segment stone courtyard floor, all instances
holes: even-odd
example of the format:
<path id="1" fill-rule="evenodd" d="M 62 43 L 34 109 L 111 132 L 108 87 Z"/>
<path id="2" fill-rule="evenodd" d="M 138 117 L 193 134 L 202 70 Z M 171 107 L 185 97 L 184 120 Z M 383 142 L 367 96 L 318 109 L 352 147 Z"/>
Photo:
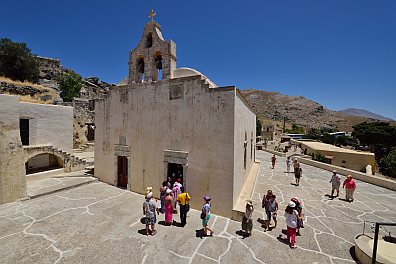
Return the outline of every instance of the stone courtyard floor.
<path id="1" fill-rule="evenodd" d="M 396 192 L 357 181 L 357 189 L 354 203 L 348 203 L 337 198 L 332 200 L 325 196 L 330 190 L 329 180 L 332 173 L 302 164 L 303 174 L 300 186 L 293 186 L 293 176 L 284 172 L 286 166 L 283 158 L 278 157 L 275 170 L 270 169 L 270 154 L 257 150 L 257 159 L 261 160 L 260 168 L 253 196 L 255 208 L 253 237 L 243 239 L 239 234 L 240 223 L 216 215 L 209 221 L 215 231 L 214 237 L 197 237 L 197 231 L 200 227 L 199 211 L 194 210 L 190 211 L 186 227 L 156 225 L 158 232 L 155 236 L 144 236 L 144 226 L 141 222 L 143 196 L 99 182 L 85 185 L 28 201 L 0 205 L 0 263 L 285 263 L 355 263 L 350 253 L 355 235 L 363 231 L 363 221 L 383 221 L 396 222 Z M 297 196 L 303 200 L 305 213 L 305 227 L 296 241 L 297 249 L 291 250 L 280 237 L 285 226 L 283 212 L 286 205 L 292 196 Z M 258 219 L 263 217 L 261 206 L 261 199 L 268 189 L 272 189 L 277 196 L 280 206 L 278 228 L 264 232 Z M 218 201 L 213 201 L 213 207 L 220 206 Z M 366 232 L 371 232 L 371 228 L 366 228 Z M 163 220 L 163 216 L 159 215 L 159 220 Z M 174 218 L 179 221 L 178 214 Z"/>

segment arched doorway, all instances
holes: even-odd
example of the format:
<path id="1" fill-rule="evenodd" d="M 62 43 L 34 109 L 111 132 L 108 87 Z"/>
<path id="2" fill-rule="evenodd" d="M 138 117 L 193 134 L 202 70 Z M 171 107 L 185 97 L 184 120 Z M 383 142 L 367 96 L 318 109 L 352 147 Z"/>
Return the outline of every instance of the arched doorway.
<path id="1" fill-rule="evenodd" d="M 39 154 L 30 158 L 25 164 L 26 174 L 27 175 L 40 172 L 47 171 L 55 169 L 63 168 L 64 164 L 63 160 L 56 156 L 52 154 L 46 153 L 42 153 L 44 154 Z"/>

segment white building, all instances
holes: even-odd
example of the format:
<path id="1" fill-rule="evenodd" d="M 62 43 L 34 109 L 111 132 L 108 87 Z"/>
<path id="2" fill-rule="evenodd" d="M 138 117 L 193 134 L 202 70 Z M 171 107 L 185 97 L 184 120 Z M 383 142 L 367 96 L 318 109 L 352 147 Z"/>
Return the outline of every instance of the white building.
<path id="1" fill-rule="evenodd" d="M 185 187 L 192 197 L 191 206 L 200 209 L 203 194 L 211 196 L 214 204 L 213 211 L 224 216 L 231 217 L 232 211 L 255 160 L 256 116 L 254 111 L 235 86 L 219 87 L 198 71 L 190 68 L 176 68 L 176 46 L 174 42 L 163 39 L 160 27 L 155 21 L 145 24 L 143 35 L 137 47 L 130 52 L 128 83 L 111 88 L 106 98 L 97 101 L 95 112 L 95 175 L 102 181 L 140 193 L 144 193 L 147 186 L 153 186 L 154 195 L 158 197 L 160 185 L 168 177 L 181 178 Z"/>

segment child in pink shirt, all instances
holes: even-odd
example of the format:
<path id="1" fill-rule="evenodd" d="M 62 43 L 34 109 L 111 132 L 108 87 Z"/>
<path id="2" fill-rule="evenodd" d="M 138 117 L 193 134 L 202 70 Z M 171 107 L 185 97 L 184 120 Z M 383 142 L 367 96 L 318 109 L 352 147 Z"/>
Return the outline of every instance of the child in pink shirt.
<path id="1" fill-rule="evenodd" d="M 346 194 L 346 200 L 350 202 L 353 202 L 353 194 L 356 188 L 356 184 L 354 180 L 353 180 L 351 175 L 348 175 L 344 182 L 343 183 L 343 188 L 345 188 Z"/>

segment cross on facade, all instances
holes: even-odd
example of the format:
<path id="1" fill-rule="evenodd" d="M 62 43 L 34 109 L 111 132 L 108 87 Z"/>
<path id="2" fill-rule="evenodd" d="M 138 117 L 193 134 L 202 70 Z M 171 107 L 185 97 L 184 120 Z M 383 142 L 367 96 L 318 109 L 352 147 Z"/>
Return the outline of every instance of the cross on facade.
<path id="1" fill-rule="evenodd" d="M 152 22 L 154 21 L 154 16 L 156 16 L 156 12 L 153 10 L 152 9 L 149 13 L 148 17 L 150 17 Z"/>

